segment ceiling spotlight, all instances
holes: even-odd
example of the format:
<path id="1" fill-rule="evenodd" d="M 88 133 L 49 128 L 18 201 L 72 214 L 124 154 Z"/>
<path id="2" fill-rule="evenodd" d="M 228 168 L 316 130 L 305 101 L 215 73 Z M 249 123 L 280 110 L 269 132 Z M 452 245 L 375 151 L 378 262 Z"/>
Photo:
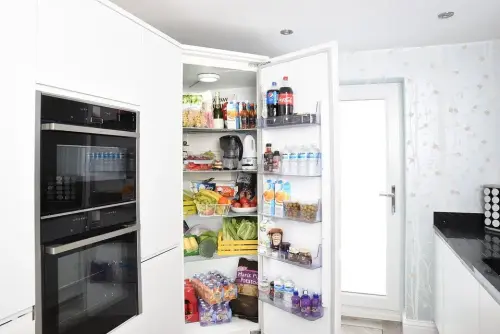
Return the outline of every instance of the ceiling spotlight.
<path id="1" fill-rule="evenodd" d="M 220 76 L 218 74 L 214 73 L 201 73 L 199 74 L 198 75 L 198 79 L 200 82 L 204 82 L 211 83 L 218 81 L 220 78 Z"/>
<path id="2" fill-rule="evenodd" d="M 438 18 L 441 19 L 448 19 L 454 16 L 455 13 L 451 11 L 447 12 L 443 12 L 439 14 L 438 13 Z"/>
<path id="3" fill-rule="evenodd" d="M 281 34 L 287 36 L 285 35 L 289 35 L 293 34 L 293 30 L 289 29 L 284 29 L 280 31 Z"/>

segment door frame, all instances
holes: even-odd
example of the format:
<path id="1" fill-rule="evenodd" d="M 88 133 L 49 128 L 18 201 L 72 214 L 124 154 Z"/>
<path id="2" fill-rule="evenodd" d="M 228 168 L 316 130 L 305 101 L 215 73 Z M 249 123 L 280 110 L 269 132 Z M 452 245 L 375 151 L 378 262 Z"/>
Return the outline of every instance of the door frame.
<path id="1" fill-rule="evenodd" d="M 342 302 L 342 315 L 346 316 L 368 318 L 373 319 L 395 321 L 401 321 L 404 308 L 405 262 L 405 182 L 404 163 L 405 159 L 404 142 L 404 96 L 403 98 L 404 86 L 402 81 L 391 81 L 393 82 L 341 83 L 338 101 L 379 99 L 390 97 L 399 108 L 396 119 L 388 118 L 387 123 L 388 129 L 394 127 L 396 128 L 394 135 L 398 140 L 390 140 L 388 144 L 388 149 L 396 152 L 399 156 L 399 163 L 397 163 L 397 174 L 392 182 L 396 185 L 396 211 L 398 223 L 396 226 L 397 231 L 392 235 L 400 237 L 398 243 L 393 242 L 393 250 L 399 250 L 399 254 L 393 262 L 393 266 L 397 265 L 399 277 L 396 281 L 389 281 L 389 275 L 387 284 L 388 288 L 393 287 L 392 291 L 400 294 L 395 299 L 383 301 L 383 297 L 366 295 L 362 297 L 358 294 L 341 291 L 342 301 L 347 299 L 347 303 Z M 360 93 L 354 92 L 342 93 L 342 88 L 352 89 L 357 87 L 361 89 L 370 87 L 370 91 Z M 377 306 L 377 303 L 385 303 L 384 307 Z M 391 254 L 391 248 L 388 248 L 386 254 Z M 390 262 L 388 257 L 387 265 L 389 270 Z M 346 94 L 354 98 L 344 97 Z M 388 245 L 390 246 L 390 239 L 388 239 Z M 363 298 L 365 302 L 359 302 Z M 359 94 L 359 99 L 355 96 Z"/>

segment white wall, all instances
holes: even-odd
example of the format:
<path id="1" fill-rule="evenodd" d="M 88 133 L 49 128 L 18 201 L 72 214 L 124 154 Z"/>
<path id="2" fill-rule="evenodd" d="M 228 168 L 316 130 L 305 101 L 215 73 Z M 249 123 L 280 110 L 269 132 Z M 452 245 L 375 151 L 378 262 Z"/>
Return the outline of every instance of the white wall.
<path id="1" fill-rule="evenodd" d="M 406 218 L 406 265 L 405 304 L 407 319 L 433 320 L 432 294 L 433 288 L 433 211 L 481 212 L 481 185 L 488 183 L 500 184 L 500 40 L 477 43 L 402 49 L 369 51 L 342 54 L 340 58 L 340 82 L 368 83 L 373 81 L 380 82 L 404 79 L 405 116 Z"/>

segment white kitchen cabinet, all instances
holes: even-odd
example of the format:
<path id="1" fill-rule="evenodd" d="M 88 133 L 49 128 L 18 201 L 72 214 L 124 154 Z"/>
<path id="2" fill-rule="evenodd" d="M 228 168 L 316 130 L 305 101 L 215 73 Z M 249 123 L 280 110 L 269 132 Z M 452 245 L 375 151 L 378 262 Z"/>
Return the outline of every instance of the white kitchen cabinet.
<path id="1" fill-rule="evenodd" d="M 35 152 L 35 81 L 36 5 L 36 0 L 22 0 L 24 1 L 4 2 L 0 10 L 0 39 L 1 43 L 0 62 L 0 103 L 2 110 L 3 120 L 0 124 L 0 141 L 2 145 L 2 163 L 0 169 L 2 177 L 2 191 L 0 195 L 0 207 L 2 214 L 0 241 L 1 248 L 0 259 L 2 270 L 0 277 L 0 321 L 34 305 L 35 301 L 35 195 Z M 7 333 L 5 327 L 1 333 Z"/>
<path id="2" fill-rule="evenodd" d="M 35 321 L 33 321 L 31 313 L 28 313 L 5 324 L 0 326 L 0 334 L 35 334 Z"/>
<path id="3" fill-rule="evenodd" d="M 442 240 L 436 235 L 434 235 L 435 260 L 434 265 L 434 320 L 439 333 L 444 333 L 443 319 L 444 305 L 444 297 L 443 292 L 444 282 L 443 277 L 444 271 L 444 267 L 443 258 L 446 246 Z"/>
<path id="4" fill-rule="evenodd" d="M 142 302 L 143 310 L 141 322 L 141 333 L 155 334 L 174 333 L 182 333 L 184 325 L 184 315 L 183 264 L 183 252 L 181 248 L 177 247 L 142 263 Z"/>
<path id="5" fill-rule="evenodd" d="M 453 252 L 448 247 L 444 253 L 443 262 L 447 264 L 444 267 L 443 279 L 444 311 L 443 315 L 444 323 L 443 334 L 465 334 L 476 333 L 479 325 L 479 316 L 478 312 L 479 308 L 479 283 L 465 267 Z"/>
<path id="6" fill-rule="evenodd" d="M 143 34 L 143 49 L 141 86 L 140 139 L 140 197 L 141 247 L 141 258 L 145 259 L 169 248 L 180 245 L 182 237 L 182 224 L 183 208 L 181 192 L 182 186 L 182 129 L 180 125 L 182 105 L 182 74 L 181 51 L 178 47 L 151 31 L 144 29 Z"/>
<path id="7" fill-rule="evenodd" d="M 482 286 L 479 289 L 479 329 L 478 333 L 483 334 L 495 334 L 499 333 L 500 327 L 500 306 Z"/>
<path id="8" fill-rule="evenodd" d="M 38 0 L 37 66 L 36 82 L 41 84 L 137 105 L 140 99 L 140 81 L 141 33 L 142 29 L 139 25 L 99 2 L 94 0 Z"/>

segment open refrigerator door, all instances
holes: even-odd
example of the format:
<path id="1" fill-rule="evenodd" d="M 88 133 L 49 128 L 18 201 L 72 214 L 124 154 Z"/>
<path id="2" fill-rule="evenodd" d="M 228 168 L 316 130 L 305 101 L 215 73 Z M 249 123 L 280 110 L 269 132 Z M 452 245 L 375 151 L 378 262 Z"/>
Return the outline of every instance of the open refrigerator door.
<path id="1" fill-rule="evenodd" d="M 335 136 L 334 122 L 338 91 L 337 60 L 338 52 L 336 42 L 278 57 L 259 67 L 257 78 L 257 90 L 259 110 L 258 131 L 257 135 L 259 164 L 258 181 L 259 201 L 259 320 L 261 332 L 267 334 L 297 333 L 340 333 L 339 226 L 335 210 L 336 192 L 338 172 L 334 158 L 338 152 L 334 150 Z"/>

